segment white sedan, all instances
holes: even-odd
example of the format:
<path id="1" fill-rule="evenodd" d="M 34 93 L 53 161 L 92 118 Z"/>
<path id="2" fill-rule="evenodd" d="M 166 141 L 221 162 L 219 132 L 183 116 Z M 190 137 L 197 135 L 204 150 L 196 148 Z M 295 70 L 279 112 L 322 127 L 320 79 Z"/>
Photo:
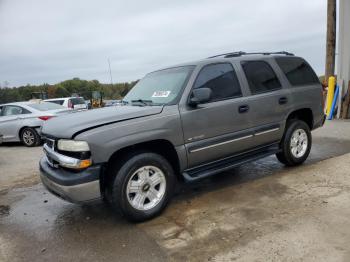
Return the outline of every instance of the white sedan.
<path id="1" fill-rule="evenodd" d="M 77 110 L 88 109 L 87 104 L 86 106 L 85 100 L 81 97 L 67 97 L 63 98 L 59 98 L 47 99 L 43 101 L 61 105 L 69 109 L 73 110 Z"/>
<path id="2" fill-rule="evenodd" d="M 40 132 L 40 128 L 44 122 L 49 120 L 50 118 L 55 117 L 59 114 L 67 112 L 67 108 L 57 104 L 39 101 L 35 102 L 28 101 L 30 102 L 19 102 L 0 105 L 0 132 L 3 136 L 2 138 L 3 142 L 22 142 L 26 146 L 30 147 L 39 145 L 41 141 Z"/>

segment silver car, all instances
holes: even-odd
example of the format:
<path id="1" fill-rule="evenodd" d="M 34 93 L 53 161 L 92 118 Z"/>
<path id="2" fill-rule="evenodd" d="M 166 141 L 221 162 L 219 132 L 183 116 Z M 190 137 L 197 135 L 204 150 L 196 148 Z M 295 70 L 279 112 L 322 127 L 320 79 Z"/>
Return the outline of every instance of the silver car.
<path id="1" fill-rule="evenodd" d="M 28 102 L 19 102 L 0 105 L 0 132 L 3 136 L 1 141 L 5 142 L 22 142 L 26 146 L 30 147 L 39 145 L 41 141 L 40 133 L 40 129 L 43 123 L 53 117 L 60 113 L 67 112 L 66 108 L 57 104 L 39 101 L 30 101 Z"/>

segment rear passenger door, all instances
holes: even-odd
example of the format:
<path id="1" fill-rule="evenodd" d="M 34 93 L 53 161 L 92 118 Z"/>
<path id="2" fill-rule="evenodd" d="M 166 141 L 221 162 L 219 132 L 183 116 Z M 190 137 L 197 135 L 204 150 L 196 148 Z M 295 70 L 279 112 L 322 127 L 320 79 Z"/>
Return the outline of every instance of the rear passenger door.
<path id="1" fill-rule="evenodd" d="M 290 91 L 287 87 L 283 86 L 273 67 L 276 68 L 276 64 L 271 63 L 267 60 L 260 60 L 258 61 L 242 61 L 241 64 L 242 74 L 245 79 L 245 83 L 250 91 L 251 95 L 247 102 L 250 112 L 250 124 L 253 129 L 254 127 L 254 144 L 256 147 L 266 145 L 280 140 L 283 135 L 284 120 L 289 110 L 291 99 Z"/>
<path id="2" fill-rule="evenodd" d="M 242 91 L 235 71 L 231 63 L 216 63 L 207 65 L 200 70 L 194 83 L 192 89 L 196 89 L 205 87 L 212 89 L 212 97 L 209 102 L 193 107 L 186 105 L 180 107 L 180 111 L 183 129 L 185 145 L 188 157 L 188 167 L 192 167 L 219 159 L 237 152 L 242 151 L 252 146 L 252 130 L 246 130 L 249 126 L 249 118 L 246 112 L 239 112 L 239 108 L 243 105 L 246 98 L 242 96 Z"/>

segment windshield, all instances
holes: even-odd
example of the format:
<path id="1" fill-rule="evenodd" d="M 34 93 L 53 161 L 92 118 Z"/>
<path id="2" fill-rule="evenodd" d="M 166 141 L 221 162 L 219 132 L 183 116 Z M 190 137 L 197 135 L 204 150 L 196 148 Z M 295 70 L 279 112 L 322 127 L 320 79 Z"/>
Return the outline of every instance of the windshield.
<path id="1" fill-rule="evenodd" d="M 175 101 L 181 92 L 195 66 L 183 66 L 181 67 L 172 68 L 154 72 L 149 74 L 148 74 L 135 85 L 129 92 L 123 100 L 129 103 L 133 103 L 137 102 L 141 103 L 160 104 L 169 104 Z"/>
<path id="2" fill-rule="evenodd" d="M 29 104 L 28 106 L 37 110 L 42 111 L 56 110 L 61 109 L 66 109 L 66 108 L 62 106 L 55 103 L 44 102 L 40 102 L 40 103 Z"/>

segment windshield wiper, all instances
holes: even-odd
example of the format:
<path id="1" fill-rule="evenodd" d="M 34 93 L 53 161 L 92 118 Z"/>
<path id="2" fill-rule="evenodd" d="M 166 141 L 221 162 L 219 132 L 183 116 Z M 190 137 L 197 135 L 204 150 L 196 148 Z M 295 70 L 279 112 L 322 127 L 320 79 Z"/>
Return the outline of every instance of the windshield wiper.
<path id="1" fill-rule="evenodd" d="M 152 100 L 138 99 L 136 100 L 131 100 L 132 103 L 136 103 L 137 102 L 147 106 L 147 105 L 152 104 L 153 104 L 153 101 Z"/>

